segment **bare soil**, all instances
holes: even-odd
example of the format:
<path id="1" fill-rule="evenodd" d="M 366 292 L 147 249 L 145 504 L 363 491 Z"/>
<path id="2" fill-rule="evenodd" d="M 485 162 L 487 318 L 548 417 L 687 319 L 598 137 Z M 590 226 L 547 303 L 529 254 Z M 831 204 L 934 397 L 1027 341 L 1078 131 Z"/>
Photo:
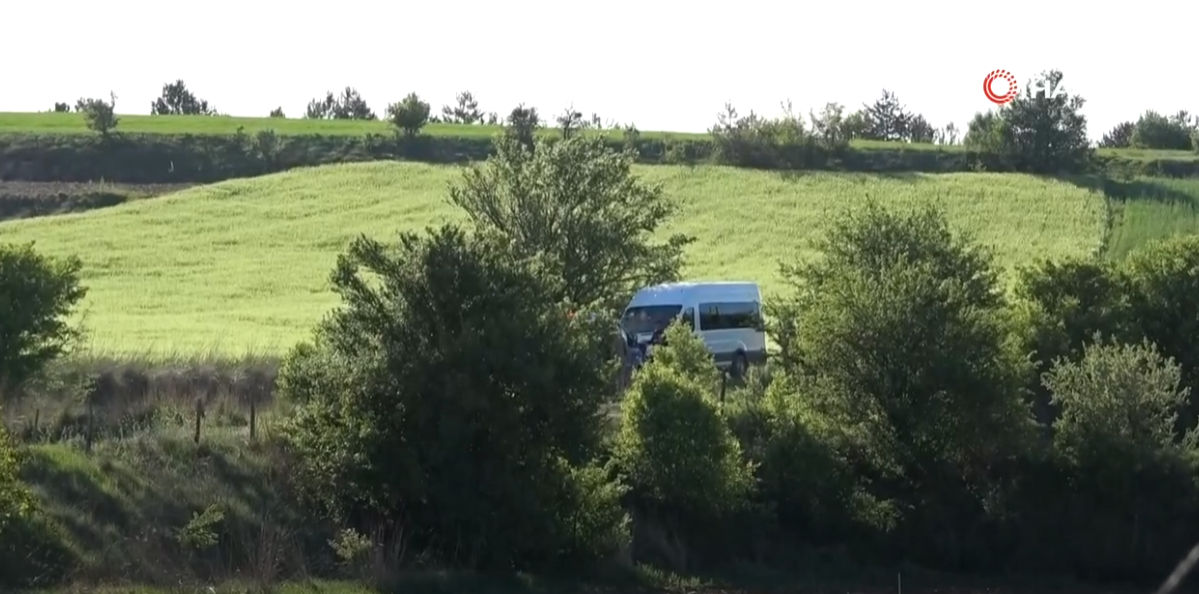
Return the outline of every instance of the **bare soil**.
<path id="1" fill-rule="evenodd" d="M 84 211 L 113 206 L 132 200 L 154 197 L 187 188 L 191 184 L 155 184 L 141 185 L 93 183 L 0 181 L 0 221 Z"/>

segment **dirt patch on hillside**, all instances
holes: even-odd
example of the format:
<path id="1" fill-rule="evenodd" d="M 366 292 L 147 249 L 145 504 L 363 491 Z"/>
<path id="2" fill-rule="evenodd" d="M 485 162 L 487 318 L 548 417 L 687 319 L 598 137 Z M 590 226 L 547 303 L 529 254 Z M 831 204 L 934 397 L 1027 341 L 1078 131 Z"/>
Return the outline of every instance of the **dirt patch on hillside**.
<path id="1" fill-rule="evenodd" d="M 191 184 L 165 184 L 139 185 L 91 183 L 19 182 L 0 182 L 0 221 L 7 220 L 86 211 L 118 205 L 131 200 L 154 197 L 188 188 Z"/>

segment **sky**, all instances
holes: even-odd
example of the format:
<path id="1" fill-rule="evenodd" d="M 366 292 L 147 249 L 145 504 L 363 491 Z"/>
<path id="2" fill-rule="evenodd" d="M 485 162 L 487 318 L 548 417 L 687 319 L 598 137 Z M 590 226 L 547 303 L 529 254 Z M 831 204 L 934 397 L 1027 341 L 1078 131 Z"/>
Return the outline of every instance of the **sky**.
<path id="1" fill-rule="evenodd" d="M 1081 2 L 1014 0 L 981 3 L 920 0 L 810 3 L 754 0 L 704 3 L 665 0 L 541 3 L 524 0 L 458 0 L 447 4 L 350 0 L 309 5 L 247 0 L 206 0 L 198 4 L 135 0 L 24 2 L 12 0 L 4 7 L 6 25 L 0 37 L 0 111 L 45 111 L 56 102 L 117 94 L 117 113 L 146 114 L 164 83 L 178 79 L 224 114 L 263 117 L 278 105 L 290 116 L 300 116 L 309 99 L 353 85 L 378 113 L 413 90 L 438 110 L 460 91 L 471 90 L 483 110 L 504 113 L 520 103 L 537 107 L 544 117 L 557 115 L 567 107 L 644 130 L 705 131 L 728 101 L 742 111 L 776 115 L 785 99 L 804 112 L 834 100 L 855 109 L 887 89 L 938 127 L 952 121 L 962 129 L 974 113 L 993 106 L 982 93 L 983 78 L 992 70 L 1007 69 L 1023 84 L 1043 69 L 1063 70 L 1067 91 L 1083 95 L 1092 138 L 1148 109 L 1172 113 L 1184 108 L 1199 114 L 1199 80 L 1191 69 L 1199 2 L 1142 0 L 1134 4 L 1091 5 Z"/>

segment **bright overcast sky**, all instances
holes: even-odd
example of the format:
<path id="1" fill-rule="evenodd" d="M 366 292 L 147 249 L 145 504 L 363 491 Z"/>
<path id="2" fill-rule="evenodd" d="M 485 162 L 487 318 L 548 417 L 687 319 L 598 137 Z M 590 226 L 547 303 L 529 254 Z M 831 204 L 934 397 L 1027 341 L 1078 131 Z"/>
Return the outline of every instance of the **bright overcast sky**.
<path id="1" fill-rule="evenodd" d="M 578 110 L 649 130 L 703 131 L 728 100 L 741 110 L 777 113 L 780 101 L 788 98 L 803 111 L 834 100 L 855 108 L 888 89 L 938 127 L 952 120 L 962 127 L 975 112 L 990 107 L 981 90 L 986 72 L 1007 68 L 1023 83 L 1034 73 L 1047 68 L 1063 69 L 1067 88 L 1086 97 L 1091 137 L 1147 109 L 1199 112 L 1199 79 L 1184 66 L 1194 49 L 1199 2 L 1153 0 L 1107 5 L 1047 0 L 1007 0 L 1003 2 L 859 1 L 814 3 L 753 0 L 708 3 L 671 0 L 539 3 L 522 0 L 455 0 L 445 4 L 351 0 L 308 5 L 252 0 L 171 3 L 134 0 L 5 2 L 0 48 L 0 111 L 46 111 L 55 102 L 118 94 L 117 112 L 145 114 L 165 81 L 179 79 L 225 114 L 262 117 L 279 104 L 289 116 L 298 116 L 310 98 L 349 85 L 357 88 L 376 112 L 413 90 L 438 108 L 461 90 L 472 90 L 484 110 L 504 113 L 521 101 L 553 116 L 572 103 Z"/>

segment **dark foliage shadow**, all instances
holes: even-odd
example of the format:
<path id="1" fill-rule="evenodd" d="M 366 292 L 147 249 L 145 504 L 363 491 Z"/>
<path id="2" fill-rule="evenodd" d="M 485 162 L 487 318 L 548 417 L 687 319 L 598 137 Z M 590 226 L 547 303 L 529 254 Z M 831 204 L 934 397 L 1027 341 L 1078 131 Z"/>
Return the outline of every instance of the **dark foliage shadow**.
<path id="1" fill-rule="evenodd" d="M 1196 205 L 1196 197 L 1153 180 L 1144 178 L 1130 179 L 1120 179 L 1091 175 L 1085 175 L 1048 178 L 1071 183 L 1083 189 L 1101 192 L 1110 200 L 1152 202 L 1162 204 L 1181 204 Z"/>

